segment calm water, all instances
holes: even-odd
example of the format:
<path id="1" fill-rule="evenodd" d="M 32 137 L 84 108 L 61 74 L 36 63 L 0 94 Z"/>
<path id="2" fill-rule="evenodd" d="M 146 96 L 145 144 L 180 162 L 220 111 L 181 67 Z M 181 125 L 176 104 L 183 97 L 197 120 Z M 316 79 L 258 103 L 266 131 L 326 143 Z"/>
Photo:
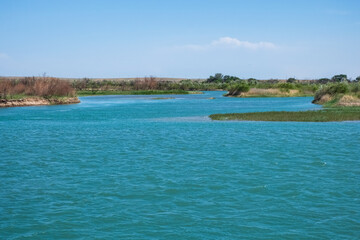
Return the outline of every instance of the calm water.
<path id="1" fill-rule="evenodd" d="M 360 239 L 360 122 L 323 123 L 251 122 L 212 122 L 206 117 L 212 113 L 282 110 L 303 110 L 320 108 L 310 103 L 312 98 L 259 98 L 241 99 L 221 97 L 222 92 L 209 92 L 203 95 L 173 96 L 177 99 L 161 100 L 152 100 L 153 96 L 110 96 L 81 98 L 82 103 L 77 105 L 29 107 L 0 109 L 0 239 L 349 239 Z M 213 100 L 206 99 L 213 96 L 217 98 Z"/>

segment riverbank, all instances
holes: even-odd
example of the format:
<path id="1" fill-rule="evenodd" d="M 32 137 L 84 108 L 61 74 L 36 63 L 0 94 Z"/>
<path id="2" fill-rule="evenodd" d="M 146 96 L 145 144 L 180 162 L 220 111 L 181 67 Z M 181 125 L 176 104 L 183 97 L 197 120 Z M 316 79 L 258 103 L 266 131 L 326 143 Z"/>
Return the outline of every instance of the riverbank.
<path id="1" fill-rule="evenodd" d="M 243 92 L 231 91 L 227 94 L 224 96 L 229 97 L 249 98 L 268 97 L 303 97 L 314 96 L 314 93 L 308 92 L 303 92 L 296 89 L 285 90 L 276 88 L 266 88 L 268 89 L 262 88 L 250 88 L 247 92 Z"/>
<path id="2" fill-rule="evenodd" d="M 33 97 L 23 97 L 25 98 L 15 99 L 0 99 L 0 107 L 14 107 L 33 106 L 50 105 L 54 105 L 73 104 L 80 103 L 80 100 L 76 97 L 55 97 L 51 98 Z"/>
<path id="3" fill-rule="evenodd" d="M 77 96 L 81 97 L 88 96 L 112 95 L 162 95 L 175 94 L 179 95 L 184 94 L 200 94 L 204 93 L 200 91 L 195 91 L 175 90 L 139 90 L 127 91 L 107 90 L 92 91 L 88 90 L 79 90 L 81 91 L 77 91 Z"/>
<path id="4" fill-rule="evenodd" d="M 323 96 L 316 98 L 311 103 L 324 105 L 326 107 L 360 107 L 360 99 L 357 95 L 345 94 L 339 94 L 332 96 L 328 94 L 323 95 Z"/>

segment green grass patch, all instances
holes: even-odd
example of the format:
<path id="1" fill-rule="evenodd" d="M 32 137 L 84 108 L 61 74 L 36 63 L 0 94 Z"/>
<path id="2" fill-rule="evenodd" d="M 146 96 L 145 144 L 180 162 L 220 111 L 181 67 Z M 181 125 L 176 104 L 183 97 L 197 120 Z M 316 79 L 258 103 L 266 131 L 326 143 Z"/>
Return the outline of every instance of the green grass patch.
<path id="1" fill-rule="evenodd" d="M 28 98 L 33 96 L 31 96 L 23 94 L 13 94 L 15 95 L 11 95 L 7 96 L 7 99 L 10 100 L 18 100 Z"/>
<path id="2" fill-rule="evenodd" d="M 182 90 L 148 90 L 128 91 L 116 91 L 112 90 L 102 91 L 97 91 L 95 92 L 87 90 L 83 90 L 81 91 L 77 91 L 77 95 L 81 97 L 82 96 L 88 96 L 107 95 L 156 95 L 175 94 L 190 94 L 193 93 L 188 91 Z"/>
<path id="3" fill-rule="evenodd" d="M 218 114 L 214 114 L 210 115 L 211 120 L 228 121 L 281 121 L 304 122 L 322 122 L 345 121 L 353 121 L 360 120 L 360 107 L 338 107 L 336 108 L 332 108 L 320 110 L 312 111 L 304 111 L 292 112 L 282 111 L 262 112 L 240 113 Z"/>

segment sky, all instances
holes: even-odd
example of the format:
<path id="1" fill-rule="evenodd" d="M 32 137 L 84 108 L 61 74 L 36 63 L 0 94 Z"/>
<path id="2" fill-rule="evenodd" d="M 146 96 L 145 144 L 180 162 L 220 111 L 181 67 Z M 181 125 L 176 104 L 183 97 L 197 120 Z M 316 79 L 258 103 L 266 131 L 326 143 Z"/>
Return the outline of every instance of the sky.
<path id="1" fill-rule="evenodd" d="M 52 0 L 0 0 L 0 76 L 39 76 L 44 74 L 56 77 L 86 77 L 103 78 L 155 76 L 159 77 L 202 78 L 218 73 L 246 78 L 268 79 L 273 78 L 289 78 L 308 79 L 331 77 L 336 74 L 346 74 L 353 79 L 360 75 L 360 0 L 191 0 Z"/>

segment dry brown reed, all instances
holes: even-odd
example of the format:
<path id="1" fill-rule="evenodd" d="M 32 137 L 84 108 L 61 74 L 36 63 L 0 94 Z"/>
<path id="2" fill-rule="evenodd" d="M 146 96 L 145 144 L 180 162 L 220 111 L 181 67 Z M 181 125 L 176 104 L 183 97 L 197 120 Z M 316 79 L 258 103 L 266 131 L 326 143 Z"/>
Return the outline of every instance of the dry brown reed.
<path id="1" fill-rule="evenodd" d="M 50 77 L 25 77 L 25 78 L 13 80 L 5 79 L 0 79 L 0 98 L 5 99 L 10 98 L 16 95 L 37 96 L 46 98 L 55 97 L 61 97 L 65 96 L 70 97 L 75 96 L 75 91 L 72 87 L 69 82 L 61 80 L 56 78 Z"/>

